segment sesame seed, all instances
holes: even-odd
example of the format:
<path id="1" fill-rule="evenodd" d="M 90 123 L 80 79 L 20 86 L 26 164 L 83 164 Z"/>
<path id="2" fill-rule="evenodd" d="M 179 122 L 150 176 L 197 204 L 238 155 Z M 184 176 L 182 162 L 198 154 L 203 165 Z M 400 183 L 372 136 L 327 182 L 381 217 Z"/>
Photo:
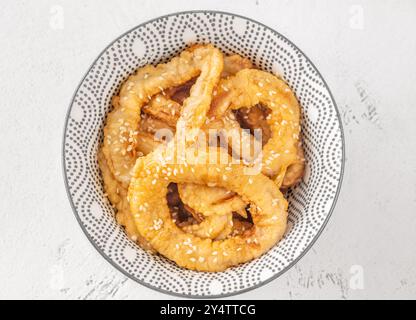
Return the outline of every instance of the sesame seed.
<path id="1" fill-rule="evenodd" d="M 230 90 L 225 86 L 223 85 L 221 86 L 224 91 L 228 92 Z"/>

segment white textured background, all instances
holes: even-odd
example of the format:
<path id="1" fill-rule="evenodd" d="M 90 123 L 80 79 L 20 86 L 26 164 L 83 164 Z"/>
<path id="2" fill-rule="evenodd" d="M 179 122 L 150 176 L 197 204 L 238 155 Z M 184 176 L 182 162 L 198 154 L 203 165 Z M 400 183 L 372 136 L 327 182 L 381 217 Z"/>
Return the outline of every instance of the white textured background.
<path id="1" fill-rule="evenodd" d="M 260 288 L 235 297 L 248 299 L 315 298 L 352 299 L 361 298 L 416 298 L 416 1 L 277 1 L 273 0 L 229 1 L 220 0 L 82 1 L 22 1 L 2 0 L 0 6 L 0 290 L 0 298 L 108 299 L 121 298 L 171 298 L 166 295 L 148 289 L 126 278 L 103 259 L 87 240 L 77 223 L 68 202 L 62 177 L 61 148 L 64 119 L 72 94 L 89 66 L 105 46 L 125 31 L 149 19 L 172 12 L 195 9 L 214 9 L 242 14 L 262 22 L 287 36 L 310 57 L 329 84 L 342 115 L 346 142 L 346 167 L 342 191 L 332 218 L 316 244 L 298 264 L 278 279 Z"/>

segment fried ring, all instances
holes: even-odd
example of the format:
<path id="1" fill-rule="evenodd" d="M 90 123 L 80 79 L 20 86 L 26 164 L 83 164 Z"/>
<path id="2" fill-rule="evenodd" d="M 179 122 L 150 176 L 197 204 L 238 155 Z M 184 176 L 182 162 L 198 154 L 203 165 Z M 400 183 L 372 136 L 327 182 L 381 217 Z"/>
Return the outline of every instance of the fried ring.
<path id="1" fill-rule="evenodd" d="M 188 206 L 204 216 L 205 218 L 201 223 L 184 227 L 185 231 L 202 237 L 217 238 L 225 238 L 232 230 L 232 211 L 237 212 L 246 218 L 245 203 L 239 196 L 234 195 L 230 198 L 228 192 L 221 188 L 209 187 L 202 185 L 193 185 L 187 189 L 185 185 L 178 185 L 178 189 L 183 202 Z M 186 83 L 178 87 L 169 89 L 164 92 L 153 97 L 147 106 L 143 107 L 143 111 L 157 119 L 162 120 L 172 128 L 177 122 L 180 114 L 181 104 L 189 94 L 189 90 L 194 81 L 191 80 Z M 224 137 L 231 147 L 231 141 L 240 142 L 240 145 L 232 151 L 239 157 L 241 154 L 240 150 L 244 144 L 249 143 L 253 146 L 253 138 L 247 133 L 243 131 L 231 112 L 227 117 L 223 117 L 211 122 L 202 128 L 207 132 L 211 129 L 221 130 Z M 245 68 L 253 68 L 252 63 L 247 59 L 235 54 L 236 55 L 224 56 L 224 68 L 220 77 L 227 77 L 232 75 Z M 214 195 L 222 197 L 229 197 L 228 201 L 220 203 L 213 197 Z M 153 120 L 152 127 L 158 129 L 162 128 L 160 123 Z M 145 121 L 146 129 L 148 132 L 148 121 Z"/>
<path id="2" fill-rule="evenodd" d="M 266 105 L 271 111 L 266 119 L 271 131 L 271 137 L 263 147 L 262 158 L 262 173 L 274 179 L 281 172 L 286 170 L 292 164 L 298 161 L 298 152 L 300 128 L 300 110 L 298 102 L 292 91 L 282 80 L 271 74 L 263 71 L 251 69 L 245 69 L 238 72 L 235 76 L 221 80 L 218 89 L 218 94 L 220 101 L 214 101 L 213 103 L 216 107 L 212 112 L 217 118 L 222 116 L 224 111 L 229 109 L 234 110 L 244 107 L 249 107 L 259 104 Z M 222 93 L 226 93 L 225 97 Z"/>
<path id="3" fill-rule="evenodd" d="M 199 129 L 205 121 L 205 116 L 210 106 L 212 90 L 217 83 L 223 68 L 223 62 L 222 53 L 211 45 L 199 45 L 186 50 L 166 64 L 160 64 L 155 67 L 148 65 L 137 70 L 136 74 L 130 77 L 121 87 L 119 107 L 115 108 L 108 116 L 107 123 L 104 129 L 104 146 L 103 151 L 110 169 L 116 178 L 123 186 L 128 187 L 130 180 L 130 171 L 136 161 L 136 156 L 134 152 L 136 143 L 136 129 L 139 123 L 141 108 L 155 95 L 167 88 L 179 85 L 199 75 L 190 92 L 190 96 L 185 101 L 177 125 L 187 133 L 192 133 L 194 128 Z"/>
<path id="4" fill-rule="evenodd" d="M 184 230 L 195 235 L 202 237 L 207 237 L 213 239 L 222 239 L 228 236 L 232 231 L 233 222 L 232 217 L 233 212 L 237 212 L 246 218 L 246 210 L 245 212 L 246 203 L 235 193 L 230 194 L 227 190 L 213 186 L 193 184 L 190 185 L 178 184 L 178 188 L 181 199 L 187 205 L 195 210 L 205 218 L 201 223 L 185 227 Z M 254 139 L 250 134 L 243 131 L 234 117 L 223 117 L 204 126 L 203 130 L 207 131 L 211 129 L 216 129 L 220 131 L 228 142 L 225 146 L 231 145 L 231 141 L 236 141 L 240 144 L 231 151 L 238 156 L 242 153 L 236 150 L 240 150 L 244 143 L 252 145 Z"/>
<path id="5" fill-rule="evenodd" d="M 254 70 L 239 71 L 236 76 L 220 82 L 219 89 L 219 95 L 223 100 L 225 95 L 225 102 L 218 103 L 220 110 L 235 109 L 262 103 L 271 109 L 271 114 L 266 118 L 271 130 L 271 137 L 265 144 L 263 148 L 263 156 L 262 171 L 275 179 L 276 184 L 285 188 L 297 182 L 302 177 L 304 164 L 302 151 L 299 145 L 299 134 L 300 128 L 299 123 L 300 113 L 298 103 L 292 92 L 283 81 L 265 72 Z M 229 141 L 235 139 L 233 123 L 237 123 L 239 129 L 238 122 L 228 121 L 228 125 L 223 121 L 232 117 L 226 111 L 226 116 L 218 117 L 204 127 L 209 128 L 229 128 L 223 131 L 229 136 L 225 137 Z M 202 185 L 194 188 L 188 196 L 186 189 L 182 190 L 181 197 L 187 199 L 188 205 L 193 206 L 189 201 L 194 194 L 204 194 L 206 186 Z M 205 207 L 193 208 L 203 213 L 209 203 L 205 203 Z M 256 89 L 265 88 L 260 91 L 253 92 L 253 87 Z M 206 223 L 200 227 L 206 229 Z M 243 201 L 237 197 L 238 200 Z"/>
<path id="6" fill-rule="evenodd" d="M 283 81 L 268 73 L 257 70 L 239 70 L 238 65 L 232 65 L 232 60 L 238 61 L 244 59 L 237 55 L 224 58 L 224 69 L 239 71 L 239 75 L 226 80 L 221 80 L 217 90 L 217 96 L 212 103 L 210 114 L 214 120 L 205 125 L 205 130 L 224 128 L 225 138 L 228 142 L 242 140 L 241 145 L 253 145 L 251 137 L 245 134 L 231 113 L 226 111 L 230 108 L 236 110 L 242 108 L 246 104 L 250 106 L 257 101 L 265 104 L 273 111 L 267 118 L 267 122 L 273 131 L 273 138 L 265 140 L 263 163 L 263 173 L 275 178 L 277 183 L 284 189 L 294 185 L 302 178 L 304 170 L 304 162 L 303 151 L 299 140 L 300 122 L 300 111 L 298 103 L 291 90 Z M 162 104 L 158 105 L 159 112 L 163 114 L 162 110 L 173 103 L 164 96 Z M 238 148 L 232 151 L 237 156 L 243 156 Z M 289 148 L 285 148 L 279 141 L 287 141 Z M 283 130 L 284 126 L 290 124 L 292 128 Z M 234 102 L 236 96 L 239 96 L 240 101 Z M 277 144 L 281 148 L 275 148 Z M 237 90 L 232 89 L 235 85 Z M 254 157 L 257 155 L 250 152 Z M 251 86 L 251 91 L 247 89 Z M 291 136 L 290 140 L 286 138 Z"/>
<path id="7" fill-rule="evenodd" d="M 165 158 L 167 152 L 172 153 L 169 146 L 165 149 L 159 149 L 145 157 L 139 158 L 133 170 L 133 175 L 130 185 L 128 195 L 131 211 L 140 234 L 161 254 L 185 268 L 202 271 L 222 271 L 232 266 L 249 261 L 259 256 L 268 250 L 281 239 L 285 231 L 287 223 L 287 203 L 275 183 L 265 176 L 261 174 L 250 176 L 244 174 L 245 167 L 240 164 L 232 164 L 230 159 L 228 164 L 211 164 L 207 160 L 211 152 L 222 153 L 221 148 L 210 148 L 206 154 L 203 150 L 198 150 L 198 161 L 191 164 L 185 159 L 180 162 L 168 163 L 158 161 Z M 167 188 L 170 182 L 181 183 L 198 183 L 203 184 L 212 183 L 237 193 L 254 208 L 251 212 L 254 225 L 251 233 L 237 236 L 223 240 L 217 240 L 205 239 L 186 233 L 175 225 L 171 218 L 166 199 Z M 188 150 L 194 155 L 196 150 Z"/>

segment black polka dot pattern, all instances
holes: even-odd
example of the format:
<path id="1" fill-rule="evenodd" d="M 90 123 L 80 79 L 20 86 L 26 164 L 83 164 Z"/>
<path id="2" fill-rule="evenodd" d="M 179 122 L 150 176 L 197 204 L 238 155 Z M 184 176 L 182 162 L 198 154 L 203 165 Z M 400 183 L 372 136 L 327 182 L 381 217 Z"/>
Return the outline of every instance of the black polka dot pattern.
<path id="1" fill-rule="evenodd" d="M 88 72 L 76 92 L 68 114 L 64 142 L 64 169 L 69 197 L 81 226 L 90 240 L 105 258 L 129 277 L 149 287 L 172 294 L 199 297 L 225 296 L 238 293 L 258 286 L 274 278 L 290 267 L 310 246 L 322 230 L 335 204 L 343 175 L 344 149 L 342 128 L 337 109 L 328 88 L 319 73 L 306 56 L 286 38 L 261 24 L 240 16 L 217 12 L 185 12 L 162 17 L 143 24 L 125 34 L 112 43 L 98 58 Z M 163 257 L 146 253 L 129 240 L 121 227 L 115 222 L 113 209 L 103 194 L 102 182 L 95 154 L 102 140 L 102 131 L 107 113 L 111 110 L 111 98 L 119 89 L 121 83 L 140 66 L 167 61 L 186 47 L 190 42 L 212 43 L 227 53 L 236 53 L 249 58 L 261 69 L 276 73 L 286 81 L 295 92 L 302 106 L 302 135 L 307 163 L 307 170 L 302 182 L 287 192 L 289 203 L 289 221 L 287 233 L 280 243 L 258 259 L 220 273 L 201 273 L 182 269 Z"/>

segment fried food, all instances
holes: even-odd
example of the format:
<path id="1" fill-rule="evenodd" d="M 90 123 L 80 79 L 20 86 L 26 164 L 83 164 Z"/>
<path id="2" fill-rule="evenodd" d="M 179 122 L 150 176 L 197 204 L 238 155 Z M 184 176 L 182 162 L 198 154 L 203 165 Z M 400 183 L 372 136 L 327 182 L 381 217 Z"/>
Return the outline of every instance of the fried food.
<path id="1" fill-rule="evenodd" d="M 133 175 L 128 194 L 131 211 L 139 231 L 159 253 L 183 267 L 194 270 L 205 271 L 222 271 L 229 267 L 252 260 L 270 249 L 284 234 L 287 222 L 287 203 L 274 182 L 262 174 L 250 176 L 244 174 L 244 166 L 240 164 L 221 164 L 211 164 L 205 161 L 209 156 L 202 151 L 198 149 L 198 162 L 190 164 L 186 161 L 175 163 L 160 163 L 159 159 L 170 153 L 169 144 L 166 149 L 159 149 L 145 157 L 139 157 L 133 170 Z M 251 204 L 254 227 L 251 233 L 246 235 L 240 235 L 222 240 L 214 240 L 201 238 L 185 232 L 172 221 L 166 201 L 167 188 L 170 182 L 181 183 L 196 183 L 203 184 L 212 183 L 236 193 Z M 208 152 L 221 153 L 221 148 L 217 148 Z M 194 155 L 196 150 L 190 150 Z"/>
<path id="2" fill-rule="evenodd" d="M 234 194 L 230 198 L 228 192 L 220 188 L 210 187 L 203 185 L 193 185 L 189 188 L 179 185 L 179 190 L 182 200 L 190 211 L 196 212 L 201 218 L 197 224 L 190 225 L 183 228 L 188 232 L 203 237 L 208 237 L 214 239 L 227 237 L 232 230 L 232 213 L 236 212 L 246 217 L 245 204 L 239 196 Z M 172 130 L 179 118 L 182 103 L 189 95 L 191 87 L 195 82 L 195 78 L 179 86 L 165 90 L 163 93 L 153 96 L 148 105 L 142 108 L 145 115 L 142 116 L 144 120 L 141 126 L 143 130 L 154 133 L 158 130 L 165 128 Z M 241 149 L 246 145 L 254 146 L 254 138 L 242 129 L 232 113 L 229 113 L 224 117 L 209 122 L 201 128 L 208 133 L 211 129 L 221 130 L 221 136 L 226 143 L 225 148 L 234 144 L 231 151 L 236 157 L 240 158 L 242 154 Z M 227 77 L 232 75 L 245 68 L 249 68 L 253 67 L 250 61 L 238 55 L 234 55 L 224 57 L 224 67 L 221 77 Z M 213 194 L 227 199 L 229 201 L 218 203 Z M 216 211 L 216 216 L 211 213 Z"/>
<path id="3" fill-rule="evenodd" d="M 225 215 L 232 212 L 237 212 L 246 208 L 246 204 L 240 197 L 235 197 L 236 193 L 219 187 L 213 188 L 201 188 L 201 184 L 190 183 L 188 184 L 178 184 L 178 188 L 179 194 L 183 202 L 198 212 L 202 212 L 204 216 Z M 205 201 L 209 199 L 209 202 Z"/>
<path id="4" fill-rule="evenodd" d="M 197 224 L 192 224 L 185 226 L 182 228 L 186 233 L 194 235 L 200 238 L 217 239 L 217 240 L 226 238 L 232 231 L 233 222 L 232 221 L 232 214 L 225 214 L 221 215 L 213 215 L 204 217 L 202 221 Z"/>
<path id="5" fill-rule="evenodd" d="M 257 70 L 245 70 L 228 81 L 221 81 L 219 86 L 220 95 L 226 91 L 227 95 L 225 99 L 229 104 L 223 102 L 219 104 L 234 109 L 238 122 L 228 113 L 206 124 L 204 128 L 223 128 L 229 145 L 231 145 L 231 141 L 240 141 L 242 146 L 253 145 L 252 140 L 242 133 L 241 127 L 251 130 L 260 129 L 262 133 L 263 157 L 262 169 L 264 173 L 272 177 L 279 187 L 286 188 L 297 183 L 303 174 L 304 163 L 302 150 L 299 143 L 299 133 L 300 129 L 299 122 L 300 117 L 298 104 L 292 93 L 284 83 L 276 77 Z M 209 206 L 209 197 L 204 196 L 207 186 L 199 186 L 187 194 L 186 188 L 182 192 L 182 197 L 187 199 L 189 206 L 201 212 Z M 201 203 L 205 203 L 205 208 L 188 202 L 191 198 L 202 199 Z M 264 90 L 254 93 L 247 90 L 255 85 Z M 239 148 L 233 148 L 233 154 L 238 157 L 243 158 Z M 239 106 L 244 105 L 250 106 L 252 99 L 258 102 L 250 108 Z M 240 104 L 235 103 L 237 95 L 241 98 Z M 204 231 L 208 228 L 205 223 L 201 226 Z M 280 144 L 281 140 L 287 141 L 285 145 Z M 250 150 L 249 154 L 256 158 Z M 233 90 L 235 85 L 239 90 Z M 235 105 L 230 105 L 231 100 Z M 233 211 L 228 211 L 229 216 Z M 241 201 L 238 196 L 234 197 Z M 281 135 L 285 134 L 282 140 Z M 284 126 L 289 126 L 288 130 Z M 193 229 L 198 228 L 193 225 Z"/>
<path id="6" fill-rule="evenodd" d="M 238 64 L 234 65 L 226 61 L 223 68 L 233 70 L 241 73 L 229 79 L 221 80 L 216 90 L 217 94 L 209 111 L 210 119 L 204 126 L 204 130 L 215 129 L 223 129 L 223 136 L 229 147 L 237 141 L 237 145 L 232 151 L 235 157 L 244 158 L 241 150 L 243 146 L 250 145 L 249 152 L 249 159 L 245 158 L 246 162 L 253 162 L 259 152 L 254 152 L 255 140 L 242 129 L 248 129 L 252 133 L 258 128 L 261 132 L 263 151 L 263 173 L 275 179 L 282 188 L 287 188 L 299 182 L 303 175 L 304 167 L 303 151 L 299 140 L 300 128 L 300 109 L 297 101 L 292 92 L 283 81 L 272 75 L 258 70 L 248 69 L 241 71 Z M 162 115 L 165 107 L 176 103 L 168 98 L 163 97 L 162 101 L 157 108 Z M 234 55 L 231 61 L 241 61 L 241 57 Z M 235 113 L 227 112 L 230 108 L 234 109 Z M 287 145 L 282 145 L 279 141 L 285 141 Z M 184 89 L 180 87 L 179 91 L 184 94 Z M 259 102 L 253 104 L 253 100 Z M 248 66 L 243 63 L 239 65 Z M 240 100 L 236 99 L 237 95 Z"/>
<path id="7" fill-rule="evenodd" d="M 269 124 L 267 122 L 267 118 L 270 113 L 270 109 L 261 105 L 256 105 L 250 108 L 244 107 L 235 110 L 235 116 L 238 122 L 242 128 L 247 129 L 253 134 L 256 129 L 261 130 L 262 134 L 262 145 L 265 145 L 271 137 L 271 132 Z"/>
<path id="8" fill-rule="evenodd" d="M 137 135 L 137 143 L 136 147 L 138 151 L 137 154 L 138 156 L 142 156 L 147 154 L 151 152 L 157 148 L 161 143 L 160 141 L 157 141 L 153 135 L 144 132 Z"/>
<path id="9" fill-rule="evenodd" d="M 223 79 L 218 87 L 220 99 L 216 104 L 222 106 L 214 111 L 214 116 L 220 117 L 224 106 L 228 109 L 236 110 L 250 106 L 262 105 L 270 109 L 270 114 L 267 115 L 266 120 L 270 128 L 270 137 L 263 147 L 262 158 L 262 172 L 269 177 L 274 178 L 281 172 L 285 172 L 288 167 L 298 161 L 299 136 L 300 132 L 300 109 L 296 98 L 291 90 L 282 80 L 271 74 L 263 71 L 251 69 L 246 69 L 238 72 L 235 76 Z M 228 93 L 225 97 L 221 93 Z"/>
<path id="10" fill-rule="evenodd" d="M 305 161 L 303 149 L 301 145 L 300 141 L 297 150 L 297 159 L 293 164 L 289 165 L 285 173 L 281 186 L 282 189 L 286 189 L 291 187 L 299 183 L 301 180 L 304 174 L 305 170 Z"/>
<path id="11" fill-rule="evenodd" d="M 251 215 L 244 218 L 240 215 L 233 215 L 233 227 L 231 232 L 231 236 L 243 235 L 252 232 L 253 224 L 253 222 L 251 218 Z"/>
<path id="12" fill-rule="evenodd" d="M 108 167 L 104 156 L 101 150 L 98 153 L 97 158 L 104 182 L 105 191 L 110 201 L 117 211 L 116 216 L 117 222 L 121 225 L 125 227 L 126 232 L 129 237 L 144 249 L 150 252 L 155 252 L 148 241 L 138 232 L 133 218 L 130 212 L 130 207 L 127 198 L 127 191 L 114 177 Z"/>
<path id="13" fill-rule="evenodd" d="M 211 45 L 199 45 L 186 50 L 166 64 L 160 64 L 155 67 L 150 65 L 138 69 L 135 75 L 130 76 L 122 86 L 120 92 L 119 106 L 115 108 L 108 116 L 106 125 L 104 129 L 104 143 L 103 152 L 106 158 L 108 166 L 115 177 L 124 187 L 128 187 L 131 178 L 130 171 L 136 161 L 135 146 L 137 142 L 136 133 L 139 122 L 142 107 L 148 103 L 153 95 L 157 94 L 168 88 L 180 85 L 197 76 L 195 84 L 190 91 L 190 96 L 185 100 L 180 117 L 177 124 L 183 131 L 192 134 L 194 129 L 199 129 L 205 121 L 205 117 L 211 103 L 213 88 L 217 83 L 223 68 L 222 53 Z"/>
<path id="14" fill-rule="evenodd" d="M 182 106 L 186 98 L 189 97 L 191 87 L 193 86 L 196 80 L 197 79 L 191 79 L 183 84 L 169 89 L 165 91 L 165 95 L 169 97 L 173 101 L 177 103 Z"/>
<path id="15" fill-rule="evenodd" d="M 237 54 L 232 54 L 234 55 L 225 56 L 224 59 L 224 68 L 222 72 L 221 77 L 224 78 L 235 75 L 235 74 L 241 70 L 246 69 L 250 69 L 254 67 L 250 60 L 246 58 L 244 58 Z"/>
<path id="16" fill-rule="evenodd" d="M 167 124 L 167 123 L 152 116 L 144 113 L 140 116 L 139 125 L 140 131 L 141 131 L 145 132 L 154 136 L 159 132 L 164 132 L 166 129 L 166 132 L 170 132 L 174 134 L 176 130 L 175 126 L 171 126 Z"/>
<path id="17" fill-rule="evenodd" d="M 106 162 L 101 162 L 102 168 L 107 169 L 119 186 L 117 190 L 126 190 L 130 181 L 130 172 L 138 155 L 137 150 L 138 145 L 143 148 L 142 154 L 149 152 L 158 144 L 151 144 L 151 140 L 147 136 L 140 137 L 137 128 L 139 123 L 142 122 L 142 130 L 150 131 L 155 128 L 158 123 L 154 121 L 141 121 L 140 112 L 143 105 L 150 100 L 151 96 L 175 85 L 179 85 L 191 79 L 199 74 L 195 87 L 183 107 L 183 122 L 194 125 L 202 120 L 210 105 L 212 89 L 217 82 L 223 67 L 222 55 L 217 49 L 210 45 L 196 46 L 184 52 L 178 57 L 173 59 L 168 64 L 161 64 L 156 67 L 146 66 L 140 69 L 123 84 L 120 93 L 120 97 L 113 99 L 114 110 L 108 116 L 107 123 L 104 129 L 104 144 L 102 149 Z M 127 233 L 134 239 L 139 239 L 125 209 L 124 201 L 125 195 L 120 196 L 124 199 L 120 203 L 117 215 L 118 219 L 126 228 Z M 107 181 L 111 178 L 107 174 Z M 143 124 L 148 124 L 147 129 Z"/>
<path id="18" fill-rule="evenodd" d="M 125 227 L 127 235 L 147 251 L 160 254 L 186 268 L 201 271 L 222 271 L 229 267 L 252 260 L 267 251 L 283 237 L 287 221 L 287 203 L 280 191 L 296 184 L 304 174 L 304 155 L 299 138 L 300 128 L 300 111 L 296 98 L 284 82 L 271 74 L 255 69 L 249 60 L 238 55 L 225 56 L 211 45 L 194 45 L 167 63 L 139 68 L 122 86 L 119 95 L 112 99 L 114 109 L 108 116 L 104 132 L 104 144 L 97 154 L 107 196 L 116 210 L 116 221 Z M 259 164 L 261 169 L 248 174 L 247 170 Z"/>
<path id="19" fill-rule="evenodd" d="M 202 214 L 202 219 L 199 223 L 188 226 L 183 229 L 187 232 L 203 238 L 218 239 L 223 239 L 231 234 L 233 225 L 233 212 L 237 212 L 246 215 L 245 209 L 246 203 L 235 193 L 220 187 L 209 187 L 205 185 L 200 185 L 192 183 L 186 184 L 178 184 L 178 189 L 181 200 L 196 212 Z"/>
<path id="20" fill-rule="evenodd" d="M 175 127 L 180 115 L 181 108 L 181 104 L 180 104 L 171 97 L 167 99 L 166 93 L 165 95 L 161 94 L 157 94 L 156 96 L 152 97 L 147 105 L 143 107 L 143 112 L 154 117 L 155 118 L 160 120 L 170 127 Z"/>

